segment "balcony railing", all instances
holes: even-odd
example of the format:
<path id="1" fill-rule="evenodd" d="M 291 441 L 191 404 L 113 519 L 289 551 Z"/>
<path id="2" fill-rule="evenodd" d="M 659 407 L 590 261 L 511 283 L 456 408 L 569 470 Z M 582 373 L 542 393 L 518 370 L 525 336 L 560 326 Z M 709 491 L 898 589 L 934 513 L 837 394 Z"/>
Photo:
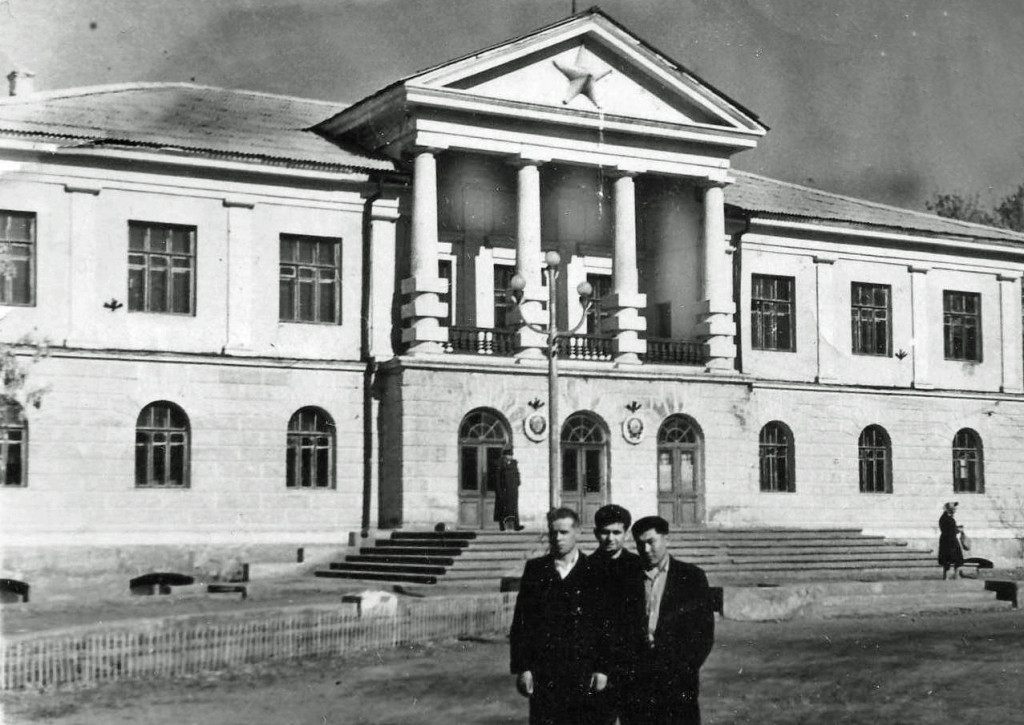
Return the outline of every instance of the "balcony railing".
<path id="1" fill-rule="evenodd" d="M 516 352 L 515 343 L 515 330 L 510 330 L 470 327 L 454 327 L 449 327 L 449 340 L 444 346 L 444 352 L 505 356 L 511 356 Z"/>
<path id="2" fill-rule="evenodd" d="M 647 352 L 641 356 L 641 361 L 647 363 L 694 365 L 704 365 L 707 361 L 706 345 L 697 341 L 655 338 L 647 338 Z"/>
<path id="3" fill-rule="evenodd" d="M 450 353 L 489 355 L 509 357 L 516 353 L 516 334 L 514 330 L 454 326 L 449 328 L 449 340 L 444 345 L 444 351 Z M 641 355 L 642 362 L 650 363 L 700 366 L 707 362 L 706 346 L 699 342 L 686 340 L 647 338 L 647 352 Z M 597 361 L 609 361 L 613 359 L 613 337 L 577 334 L 558 339 L 559 357 L 563 359 Z"/>
<path id="4" fill-rule="evenodd" d="M 613 339 L 609 337 L 579 334 L 575 334 L 564 338 L 560 338 L 558 342 L 559 348 L 559 356 L 564 359 L 602 361 L 612 360 L 613 354 Z"/>

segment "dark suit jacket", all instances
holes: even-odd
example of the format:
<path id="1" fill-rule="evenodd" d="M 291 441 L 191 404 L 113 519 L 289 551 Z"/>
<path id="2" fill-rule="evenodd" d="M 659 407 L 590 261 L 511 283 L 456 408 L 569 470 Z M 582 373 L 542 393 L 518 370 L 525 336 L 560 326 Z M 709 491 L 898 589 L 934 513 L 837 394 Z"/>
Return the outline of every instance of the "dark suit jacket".
<path id="1" fill-rule="evenodd" d="M 510 633 L 510 670 L 514 674 L 529 670 L 533 673 L 536 685 L 546 684 L 569 697 L 586 694 L 591 674 L 597 672 L 608 673 L 609 643 L 602 635 L 607 628 L 605 598 L 600 586 L 600 577 L 588 558 L 581 553 L 578 563 L 564 580 L 559 577 L 550 555 L 530 560 L 526 563 L 518 595 Z"/>
<path id="2" fill-rule="evenodd" d="M 714 611 L 706 576 L 701 568 L 670 558 L 653 644 L 648 642 L 644 574 L 642 570 L 634 576 L 628 594 L 625 640 L 627 655 L 630 659 L 628 666 L 627 687 L 639 689 L 658 697 L 678 697 L 682 699 L 695 699 L 699 690 L 699 670 L 709 655 L 714 642 Z"/>

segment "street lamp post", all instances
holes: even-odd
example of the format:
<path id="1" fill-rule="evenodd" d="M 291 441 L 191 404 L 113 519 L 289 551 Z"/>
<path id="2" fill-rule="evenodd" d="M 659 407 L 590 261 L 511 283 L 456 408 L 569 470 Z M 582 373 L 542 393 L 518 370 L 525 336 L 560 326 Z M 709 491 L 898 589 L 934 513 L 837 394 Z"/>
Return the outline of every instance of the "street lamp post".
<path id="1" fill-rule="evenodd" d="M 555 251 L 548 251 L 545 256 L 546 265 L 543 271 L 547 281 L 548 293 L 548 323 L 546 327 L 524 319 L 523 324 L 533 331 L 546 335 L 546 342 L 548 361 L 548 371 L 549 505 L 553 509 L 560 505 L 559 471 L 560 467 L 560 433 L 556 430 L 559 424 L 558 401 L 558 356 L 559 340 L 577 332 L 584 323 L 593 303 L 592 299 L 593 289 L 590 283 L 583 281 L 577 288 L 583 307 L 582 315 L 576 324 L 565 330 L 559 330 L 557 323 L 557 282 L 561 260 L 560 255 Z M 520 309 L 524 301 L 523 294 L 527 283 L 524 277 L 517 273 L 510 279 L 509 295 Z"/>

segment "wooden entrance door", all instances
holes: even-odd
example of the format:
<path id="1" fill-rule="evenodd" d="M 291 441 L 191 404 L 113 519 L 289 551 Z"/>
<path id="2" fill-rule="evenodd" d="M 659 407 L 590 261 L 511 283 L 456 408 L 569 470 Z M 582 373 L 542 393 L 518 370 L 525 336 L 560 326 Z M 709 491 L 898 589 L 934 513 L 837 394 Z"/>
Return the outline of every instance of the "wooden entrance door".
<path id="1" fill-rule="evenodd" d="M 593 522 L 593 512 L 608 502 L 607 467 L 607 436 L 601 424 L 591 416 L 583 414 L 575 414 L 568 419 L 563 427 L 561 440 L 562 486 L 561 497 L 563 505 L 577 511 L 583 525 Z"/>
<path id="2" fill-rule="evenodd" d="M 658 491 L 658 511 L 660 516 L 677 525 L 693 525 L 703 523 L 703 513 L 702 440 L 694 423 L 685 416 L 675 415 L 666 420 L 659 431 L 657 459 Z"/>
<path id="3" fill-rule="evenodd" d="M 493 521 L 495 483 L 502 452 L 506 447 L 510 447 L 511 436 L 507 425 L 501 417 L 492 411 L 480 410 L 468 414 L 460 427 L 459 448 L 460 464 L 459 487 L 459 509 L 458 522 L 460 526 L 474 528 L 496 528 L 498 523 Z"/>

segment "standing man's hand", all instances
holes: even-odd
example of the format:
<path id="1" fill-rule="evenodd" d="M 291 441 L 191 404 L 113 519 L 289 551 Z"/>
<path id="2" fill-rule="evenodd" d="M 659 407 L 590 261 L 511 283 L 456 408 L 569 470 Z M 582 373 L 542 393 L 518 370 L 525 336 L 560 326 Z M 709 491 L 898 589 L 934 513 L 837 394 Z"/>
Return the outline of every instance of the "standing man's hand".
<path id="1" fill-rule="evenodd" d="M 516 682 L 516 686 L 519 693 L 525 697 L 530 697 L 533 693 L 534 689 L 532 671 L 524 671 L 518 674 Z"/>
<path id="2" fill-rule="evenodd" d="M 596 693 L 603 691 L 607 686 L 608 676 L 602 673 L 596 672 L 592 674 L 590 682 L 590 691 Z"/>

